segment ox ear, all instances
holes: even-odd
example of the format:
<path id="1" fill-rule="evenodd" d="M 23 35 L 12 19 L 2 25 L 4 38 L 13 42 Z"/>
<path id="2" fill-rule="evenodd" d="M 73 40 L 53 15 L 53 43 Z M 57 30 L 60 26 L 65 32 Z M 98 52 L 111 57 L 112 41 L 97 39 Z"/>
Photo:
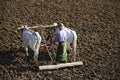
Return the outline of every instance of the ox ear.
<path id="1" fill-rule="evenodd" d="M 26 28 L 27 28 L 27 25 L 23 26 Z"/>

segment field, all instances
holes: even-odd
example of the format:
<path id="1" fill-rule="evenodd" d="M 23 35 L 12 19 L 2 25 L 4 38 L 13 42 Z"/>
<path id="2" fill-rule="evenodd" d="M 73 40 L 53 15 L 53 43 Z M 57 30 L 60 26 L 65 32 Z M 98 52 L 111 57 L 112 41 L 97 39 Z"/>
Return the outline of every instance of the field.
<path id="1" fill-rule="evenodd" d="M 0 0 L 0 80 L 120 80 L 120 4 L 119 6 L 120 2 L 119 0 Z M 78 36 L 77 45 L 77 58 L 76 56 L 77 61 L 83 61 L 84 65 L 76 67 L 59 69 L 50 71 L 39 71 L 37 67 L 41 65 L 46 65 L 51 63 L 51 62 L 47 53 L 43 46 L 42 45 L 40 49 L 39 60 L 39 64 L 37 64 L 37 65 L 33 63 L 33 55 L 31 50 L 29 51 L 30 55 L 29 58 L 26 57 L 22 42 L 21 35 L 17 28 L 20 27 L 20 24 L 25 25 L 32 26 L 40 24 L 44 25 L 53 23 L 55 22 L 62 22 L 66 25 L 65 26 L 76 31 Z M 68 61 L 72 61 L 72 56 L 68 56 Z"/>

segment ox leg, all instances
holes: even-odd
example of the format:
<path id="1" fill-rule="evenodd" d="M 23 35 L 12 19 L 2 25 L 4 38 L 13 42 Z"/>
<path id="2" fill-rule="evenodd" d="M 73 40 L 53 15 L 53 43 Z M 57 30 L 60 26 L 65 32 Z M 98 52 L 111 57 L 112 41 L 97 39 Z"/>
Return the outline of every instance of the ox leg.
<path id="1" fill-rule="evenodd" d="M 77 44 L 75 40 L 73 43 L 73 51 L 72 49 L 74 57 L 74 61 L 76 61 L 76 48 Z"/>
<path id="2" fill-rule="evenodd" d="M 72 50 L 71 45 L 70 47 L 70 43 L 67 42 L 66 45 L 67 43 L 67 50 Z"/>
<path id="3" fill-rule="evenodd" d="M 34 52 L 34 62 L 38 62 L 38 59 L 37 61 L 38 57 L 40 44 L 38 43 L 36 42 L 38 41 L 33 41 L 35 42 L 31 42 L 31 47 Z"/>
<path id="4" fill-rule="evenodd" d="M 37 60 L 38 56 L 37 54 L 37 50 L 35 48 L 34 53 L 34 62 L 35 62 L 39 61 Z"/>
<path id="5" fill-rule="evenodd" d="M 72 55 L 72 49 L 69 43 L 67 41 L 67 50 L 69 51 L 69 55 Z"/>
<path id="6" fill-rule="evenodd" d="M 76 60 L 76 52 L 73 48 L 72 53 L 73 51 L 73 57 L 75 58 L 73 58 L 75 62 Z"/>
<path id="7" fill-rule="evenodd" d="M 67 50 L 69 51 L 69 55 L 72 55 L 72 49 L 69 43 L 67 41 Z"/>
<path id="8" fill-rule="evenodd" d="M 35 50 L 35 47 L 32 48 L 34 52 L 34 62 L 37 62 L 37 55 L 38 53 L 36 48 Z"/>
<path id="9" fill-rule="evenodd" d="M 26 56 L 28 56 L 28 49 L 25 43 L 24 42 L 24 47 L 26 52 Z"/>
<path id="10" fill-rule="evenodd" d="M 34 61 L 37 61 L 35 60 L 36 58 L 36 51 L 35 47 L 36 41 L 29 41 L 29 44 L 34 53 Z"/>
<path id="11" fill-rule="evenodd" d="M 26 56 L 28 56 L 28 49 L 29 48 L 25 47 L 26 52 Z"/>
<path id="12" fill-rule="evenodd" d="M 34 56 L 34 60 L 38 62 L 39 49 L 40 46 L 41 45 L 36 43 L 35 48 L 34 54 L 35 52 Z"/>
<path id="13" fill-rule="evenodd" d="M 74 52 L 72 47 L 71 49 L 70 43 L 71 42 L 67 43 L 67 49 L 69 52 L 69 56 L 72 57 L 71 61 L 74 61 Z"/>

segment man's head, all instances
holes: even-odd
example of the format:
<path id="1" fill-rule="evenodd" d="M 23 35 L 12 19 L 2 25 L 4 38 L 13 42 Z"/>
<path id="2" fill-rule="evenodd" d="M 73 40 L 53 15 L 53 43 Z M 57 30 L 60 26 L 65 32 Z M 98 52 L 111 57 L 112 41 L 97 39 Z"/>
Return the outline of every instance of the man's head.
<path id="1" fill-rule="evenodd" d="M 59 22 L 58 24 L 57 22 L 57 27 L 62 30 L 62 28 L 63 30 L 65 26 L 64 25 L 64 24 Z"/>

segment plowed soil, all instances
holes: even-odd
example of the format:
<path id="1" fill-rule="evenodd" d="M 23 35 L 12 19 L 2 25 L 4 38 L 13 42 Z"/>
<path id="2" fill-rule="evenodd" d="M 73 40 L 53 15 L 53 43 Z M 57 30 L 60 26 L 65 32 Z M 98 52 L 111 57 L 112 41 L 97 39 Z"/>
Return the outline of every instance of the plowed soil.
<path id="1" fill-rule="evenodd" d="M 0 80 L 120 80 L 120 1 L 118 0 L 0 0 Z M 21 24 L 26 24 L 29 26 L 33 26 L 39 24 L 45 25 L 46 24 L 51 24 L 55 22 L 60 22 L 58 21 L 64 22 L 65 26 L 70 28 L 76 31 L 78 36 L 77 47 L 77 61 L 83 61 L 84 65 L 76 67 L 59 69 L 58 70 L 46 71 L 39 71 L 37 68 L 38 66 L 43 65 L 51 64 L 51 62 L 47 53 L 44 47 L 41 46 L 40 51 L 39 60 L 39 64 L 37 64 L 37 65 L 33 63 L 33 55 L 31 50 L 29 51 L 30 55 L 29 57 L 26 57 L 25 54 L 20 33 L 17 29 L 20 25 Z M 68 56 L 68 61 L 72 61 L 72 60 L 71 56 Z"/>

